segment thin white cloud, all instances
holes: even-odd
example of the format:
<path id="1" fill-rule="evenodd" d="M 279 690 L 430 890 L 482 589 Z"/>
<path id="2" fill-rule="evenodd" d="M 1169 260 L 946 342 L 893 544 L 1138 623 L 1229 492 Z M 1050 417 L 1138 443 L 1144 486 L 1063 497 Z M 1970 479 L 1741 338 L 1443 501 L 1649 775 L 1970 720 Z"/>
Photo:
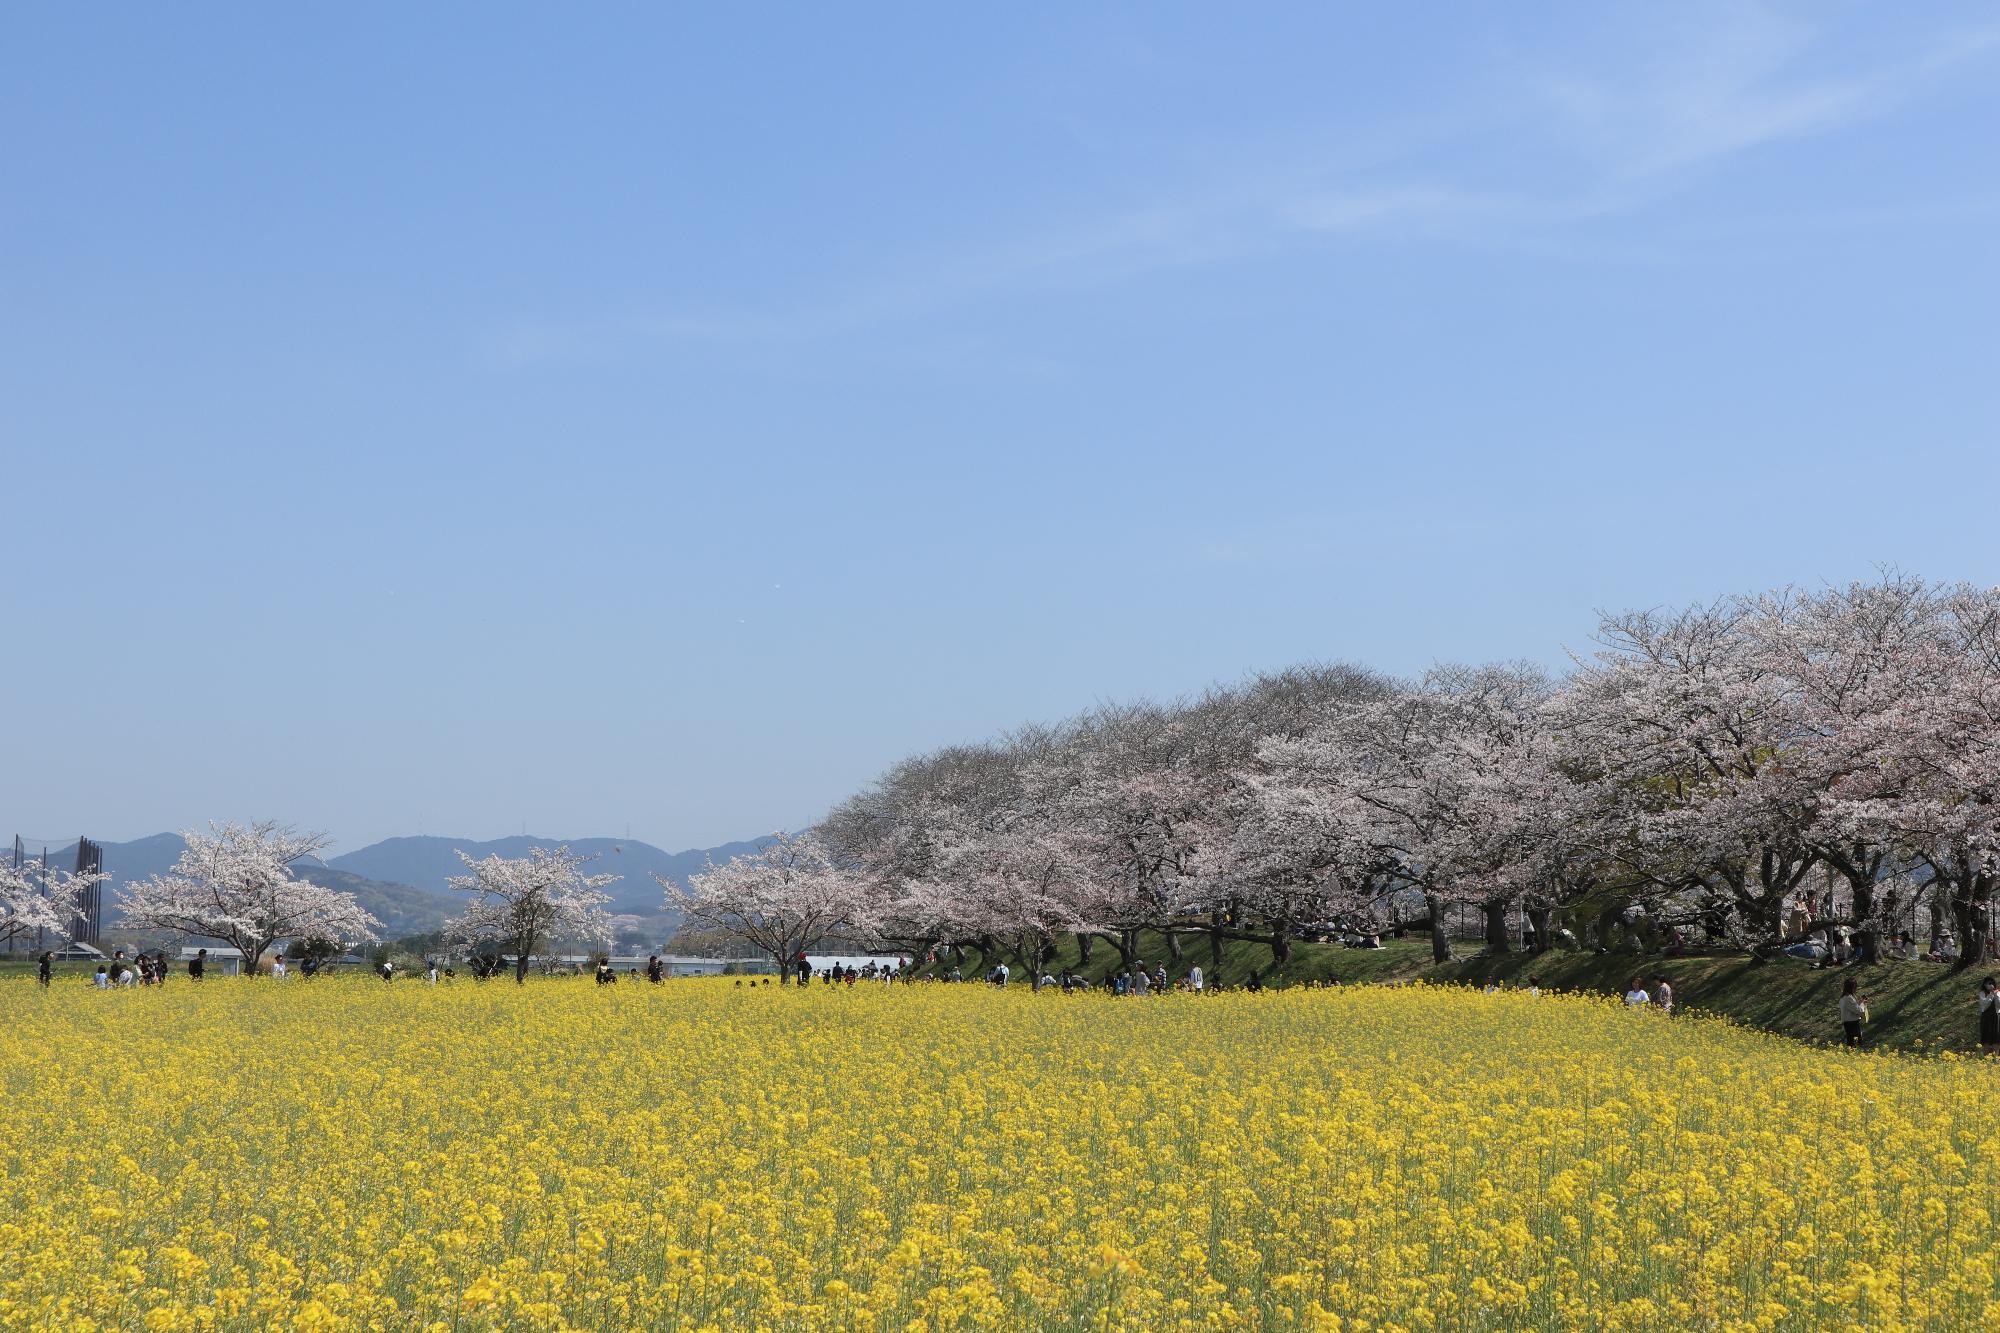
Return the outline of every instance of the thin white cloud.
<path id="1" fill-rule="evenodd" d="M 2000 27 L 1947 33 L 1911 53 L 1890 56 L 1858 69 L 1830 73 L 1814 66 L 1829 39 L 1826 29 L 1769 6 L 1731 4 L 1682 10 L 1685 26 L 1677 38 L 1646 58 L 1593 75 L 1575 71 L 1552 73 L 1530 81 L 1529 89 L 1557 114 L 1557 127 L 1594 153 L 1611 180 L 1643 180 L 1706 166 L 1764 145 L 1815 136 L 1895 113 L 1945 75 L 1992 52 L 2000 42 Z"/>
<path id="2" fill-rule="evenodd" d="M 1633 48 L 1573 52 L 1565 69 L 1525 66 L 1495 82 L 1477 104 L 1399 124 L 1384 116 L 1365 136 L 1345 134 L 1340 152 L 1208 174 L 1140 203 L 989 245 L 948 250 L 788 307 L 677 312 L 595 324 L 521 322 L 491 340 L 506 365 L 569 360 L 635 344 L 770 344 L 812 342 L 908 319 L 999 293 L 1096 284 L 1163 269 L 1226 262 L 1280 247 L 1372 236 L 1479 244 L 1532 244 L 1580 225 L 1654 208 L 1700 172 L 1766 146 L 1819 136 L 1896 113 L 1944 79 L 2000 50 L 2000 26 L 1950 33 L 1850 69 L 1830 73 L 1827 30 L 1772 6 L 1732 4 L 1671 10 L 1668 29 L 1619 34 Z"/>

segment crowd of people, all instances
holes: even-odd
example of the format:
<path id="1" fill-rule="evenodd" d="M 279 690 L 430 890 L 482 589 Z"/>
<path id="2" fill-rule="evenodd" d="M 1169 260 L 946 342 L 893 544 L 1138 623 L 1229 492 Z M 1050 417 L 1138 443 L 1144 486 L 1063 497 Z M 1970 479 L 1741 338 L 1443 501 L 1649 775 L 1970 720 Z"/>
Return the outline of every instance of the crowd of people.
<path id="1" fill-rule="evenodd" d="M 1223 990 L 1197 963 L 1173 979 L 1165 964 L 1136 960 L 1096 981 L 1068 967 L 1033 978 L 1041 989 L 1070 994 L 1098 991 L 1117 997 L 1181 993 L 1201 995 Z M 962 969 L 940 970 L 933 954 L 926 969 L 913 968 L 910 958 L 871 960 L 860 967 L 836 959 L 817 968 L 800 952 L 777 983 L 801 987 L 896 983 L 961 984 L 967 981 Z M 1814 905 L 1805 894 L 1787 920 L 1787 932 L 1799 936 L 1786 951 L 1827 966 L 1863 961 L 1852 949 L 1850 933 L 1842 926 L 1832 933 L 1810 929 Z M 122 948 L 98 964 L 88 980 L 96 990 L 164 985 L 169 969 L 164 949 L 141 950 L 128 957 Z M 1632 976 L 1622 996 L 1625 1006 L 1672 1016 L 1678 1003 L 1672 981 L 1662 973 Z M 2000 979 L 1990 975 L 1981 981 L 1975 996 L 1978 1040 L 1986 1054 L 2000 1054 Z M 1857 977 L 1847 977 L 1838 1000 L 1838 1017 L 1846 1047 L 1859 1046 L 1871 1015 Z M 661 984 L 666 978 L 666 962 L 656 953 L 648 957 L 643 973 L 630 967 L 623 978 Z M 471 959 L 472 975 L 483 980 L 501 974 L 506 962 L 495 954 Z M 1015 979 L 1010 965 L 1001 960 L 978 978 L 992 987 L 1005 988 Z M 203 981 L 210 959 L 205 947 L 186 959 L 185 973 L 192 982 Z M 433 985 L 451 981 L 456 972 L 433 958 L 423 964 L 425 981 Z M 37 981 L 45 988 L 51 984 L 56 959 L 52 951 L 37 957 Z M 595 965 L 596 984 L 613 985 L 622 978 L 607 957 Z M 1243 981 L 1242 990 L 1254 993 L 1267 989 L 1266 973 L 1260 968 Z M 323 969 L 320 960 L 309 954 L 298 961 L 301 974 L 309 979 Z M 270 977 L 283 980 L 291 964 L 282 953 L 271 960 Z M 387 984 L 398 975 L 394 962 L 386 958 L 376 965 L 376 974 Z M 1489 974 L 1482 988 L 1488 995 L 1508 989 L 1500 974 Z M 1531 973 L 1520 990 L 1535 997 L 1542 993 L 1541 977 Z M 1327 977 L 1303 983 L 1310 988 L 1339 987 L 1339 978 Z M 771 977 L 747 979 L 750 986 L 770 986 Z M 1907 951 L 1898 953 L 1892 938 L 1889 956 L 1910 957 Z M 1375 940 L 1354 947 L 1380 947 Z M 1899 937 L 1906 949 L 1909 936 Z"/>
<path id="2" fill-rule="evenodd" d="M 96 989 L 105 989 L 160 985 L 164 983 L 168 973 L 164 950 L 141 951 L 128 958 L 124 949 L 118 949 L 110 959 L 99 962 L 90 981 Z M 55 960 L 53 951 L 44 951 L 37 959 L 37 980 L 44 988 L 51 984 Z"/>

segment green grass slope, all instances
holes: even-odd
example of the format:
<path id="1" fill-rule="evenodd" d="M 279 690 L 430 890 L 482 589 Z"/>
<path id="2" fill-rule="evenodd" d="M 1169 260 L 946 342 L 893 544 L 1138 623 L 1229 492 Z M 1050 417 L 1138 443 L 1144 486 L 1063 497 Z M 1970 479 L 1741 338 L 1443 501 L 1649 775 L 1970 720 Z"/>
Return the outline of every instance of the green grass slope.
<path id="1" fill-rule="evenodd" d="M 1873 1047 L 1908 1050 L 1977 1050 L 1974 993 L 1986 970 L 1955 971 L 1939 963 L 1887 961 L 1866 967 L 1818 969 L 1791 958 L 1762 962 L 1741 953 L 1703 954 L 1680 958 L 1557 951 L 1486 956 L 1477 941 L 1455 940 L 1453 961 L 1432 964 L 1428 939 L 1387 940 L 1382 950 L 1353 950 L 1334 945 L 1297 943 L 1283 968 L 1273 968 L 1270 948 L 1252 941 L 1224 941 L 1219 965 L 1206 935 L 1182 935 L 1182 959 L 1173 961 L 1162 935 L 1142 931 L 1138 951 L 1147 964 L 1167 963 L 1170 977 L 1180 979 L 1198 964 L 1209 984 L 1238 989 L 1255 972 L 1263 972 L 1266 986 L 1302 986 L 1335 979 L 1344 984 L 1483 984 L 1490 975 L 1510 987 L 1525 986 L 1531 974 L 1546 989 L 1619 994 L 1634 974 L 1668 976 L 1680 1007 L 1712 1012 L 1743 1024 L 1810 1042 L 1837 1042 L 1842 1038 L 1837 1009 L 1844 979 L 1855 977 L 1872 1013 L 1863 1044 Z M 1064 966 L 1102 985 L 1119 962 L 1117 951 L 1099 940 L 1086 961 L 1073 939 L 1066 939 L 1048 971 L 1057 975 Z M 989 956 L 968 948 L 963 966 L 965 977 L 978 978 L 1003 959 L 1024 980 L 1023 959 L 1002 949 Z M 948 958 L 932 971 L 950 971 Z"/>

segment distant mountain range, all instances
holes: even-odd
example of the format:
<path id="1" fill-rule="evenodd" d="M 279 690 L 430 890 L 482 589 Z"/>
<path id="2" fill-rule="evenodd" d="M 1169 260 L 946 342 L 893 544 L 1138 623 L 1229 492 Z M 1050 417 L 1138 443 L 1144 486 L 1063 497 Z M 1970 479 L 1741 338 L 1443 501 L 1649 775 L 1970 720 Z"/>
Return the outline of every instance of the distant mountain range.
<path id="1" fill-rule="evenodd" d="M 330 866 L 372 879 L 410 885 L 444 894 L 449 877 L 469 873 L 456 853 L 461 850 L 476 859 L 495 854 L 509 858 L 526 856 L 531 847 L 553 848 L 565 844 L 574 852 L 599 858 L 589 871 L 621 875 L 621 879 L 607 888 L 616 911 L 651 915 L 663 911 L 663 891 L 653 877 L 657 873 L 683 886 L 712 860 L 719 864 L 735 856 L 754 853 L 766 840 L 727 843 L 719 847 L 671 853 L 641 841 L 601 838 L 562 839 L 522 836 L 479 842 L 432 836 L 391 838 L 329 859 Z"/>
<path id="2" fill-rule="evenodd" d="M 661 917 L 662 936 L 674 926 L 655 873 L 683 885 L 711 861 L 718 864 L 761 848 L 764 839 L 674 853 L 631 839 L 510 837 L 486 842 L 428 836 L 391 838 L 329 859 L 325 865 L 303 864 L 294 867 L 300 877 L 354 894 L 361 906 L 383 921 L 385 938 L 428 932 L 463 910 L 466 897 L 447 888 L 447 877 L 467 873 L 455 852 L 461 849 L 476 859 L 491 854 L 512 857 L 525 856 L 529 848 L 568 845 L 574 851 L 600 858 L 589 870 L 621 875 L 621 879 L 607 888 L 615 912 Z M 117 923 L 116 890 L 120 884 L 171 871 L 185 844 L 178 833 L 162 833 L 126 842 L 101 842 L 107 881 L 104 901 L 106 926 Z M 74 864 L 76 843 L 47 848 L 50 863 L 66 868 Z M 30 858 L 39 860 L 41 846 L 27 848 Z"/>

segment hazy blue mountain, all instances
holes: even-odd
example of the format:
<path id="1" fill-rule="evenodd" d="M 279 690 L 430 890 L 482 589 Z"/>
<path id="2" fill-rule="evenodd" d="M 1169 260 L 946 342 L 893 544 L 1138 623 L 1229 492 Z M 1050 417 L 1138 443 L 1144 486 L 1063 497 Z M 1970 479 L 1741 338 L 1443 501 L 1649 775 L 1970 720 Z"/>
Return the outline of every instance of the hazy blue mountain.
<path id="1" fill-rule="evenodd" d="M 435 931 L 446 919 L 463 911 L 463 902 L 455 895 L 449 896 L 403 884 L 372 879 L 322 865 L 306 864 L 294 867 L 299 877 L 324 886 L 353 894 L 362 907 L 384 923 L 379 933 L 385 940 Z"/>
<path id="2" fill-rule="evenodd" d="M 670 852 L 643 842 L 627 839 L 597 838 L 567 839 L 527 836 L 478 841 L 436 836 L 396 837 L 330 858 L 330 866 L 376 880 L 404 884 L 442 893 L 447 891 L 446 878 L 467 873 L 456 853 L 459 849 L 478 859 L 493 853 L 505 857 L 524 857 L 532 847 L 552 848 L 566 844 L 574 851 L 599 857 L 590 870 L 623 876 L 607 889 L 617 911 L 650 914 L 663 910 L 663 892 L 652 877 L 657 873 L 683 886 L 712 860 L 719 864 L 735 856 L 755 853 L 767 840 L 732 842 L 715 848 Z"/>

